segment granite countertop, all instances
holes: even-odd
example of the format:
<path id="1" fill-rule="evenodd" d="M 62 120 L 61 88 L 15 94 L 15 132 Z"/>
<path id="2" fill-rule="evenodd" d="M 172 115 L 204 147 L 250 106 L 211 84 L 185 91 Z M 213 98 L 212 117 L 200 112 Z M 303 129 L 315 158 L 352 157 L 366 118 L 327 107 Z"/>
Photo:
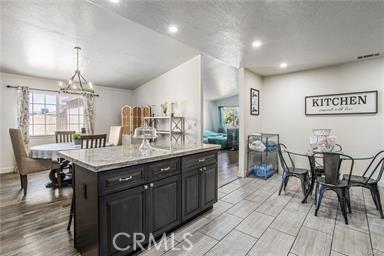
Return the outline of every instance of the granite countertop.
<path id="1" fill-rule="evenodd" d="M 64 151 L 59 151 L 57 156 L 71 161 L 76 164 L 92 171 L 97 172 L 130 166 L 176 157 L 192 154 L 213 150 L 218 150 L 221 146 L 219 145 L 205 144 L 198 144 L 194 145 L 181 145 L 169 147 L 170 146 L 165 146 L 153 145 L 154 150 L 144 156 L 138 149 L 140 145 L 128 145 L 89 149 L 84 149 Z"/>

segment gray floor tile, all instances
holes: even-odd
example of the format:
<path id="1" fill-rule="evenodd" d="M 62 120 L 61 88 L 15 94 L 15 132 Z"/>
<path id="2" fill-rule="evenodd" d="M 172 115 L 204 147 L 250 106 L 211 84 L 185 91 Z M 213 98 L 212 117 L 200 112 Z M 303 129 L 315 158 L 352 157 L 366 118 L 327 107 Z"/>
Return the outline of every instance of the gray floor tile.
<path id="1" fill-rule="evenodd" d="M 212 237 L 218 240 L 220 240 L 226 235 L 240 223 L 242 219 L 238 217 L 225 213 L 220 216 L 216 218 L 199 230 L 199 231 Z"/>
<path id="2" fill-rule="evenodd" d="M 219 188 L 218 191 L 222 193 L 228 194 L 234 191 L 240 187 L 240 184 L 237 184 L 233 182 L 231 183 L 230 183 L 224 186 Z"/>
<path id="3" fill-rule="evenodd" d="M 224 197 L 220 200 L 233 204 L 235 204 L 237 203 L 248 196 L 250 193 L 245 191 L 235 190 Z"/>
<path id="4" fill-rule="evenodd" d="M 330 253 L 332 236 L 325 233 L 307 228 L 306 227 L 302 227 L 291 250 L 291 252 L 299 256 L 328 256 Z"/>
<path id="5" fill-rule="evenodd" d="M 192 235 L 192 237 L 189 237 L 189 241 L 182 241 L 184 242 L 178 244 L 174 249 L 170 250 L 163 255 L 168 256 L 201 256 L 203 255 L 215 245 L 218 241 L 199 232 L 197 232 Z"/>
<path id="6" fill-rule="evenodd" d="M 251 193 L 255 191 L 261 187 L 262 185 L 263 184 L 252 182 L 250 183 L 249 183 L 243 186 L 241 186 L 238 190 L 247 192 Z"/>
<path id="7" fill-rule="evenodd" d="M 247 254 L 247 253 L 255 243 L 256 243 L 257 239 L 247 235 L 243 233 L 236 230 L 234 230 L 230 233 L 222 240 L 211 249 L 206 255 L 209 256 L 221 256 L 225 255 L 236 256 L 243 256 Z"/>
<path id="8" fill-rule="evenodd" d="M 230 208 L 234 205 L 220 200 L 218 202 L 214 204 L 213 208 L 204 214 L 203 217 L 210 219 L 213 219 L 219 216 L 229 209 Z"/>
<path id="9" fill-rule="evenodd" d="M 269 216 L 258 212 L 254 212 L 250 215 L 239 224 L 236 228 L 238 230 L 254 237 L 259 238 L 260 238 L 263 233 L 269 226 L 273 221 L 274 217 Z"/>
<path id="10" fill-rule="evenodd" d="M 352 256 L 372 255 L 372 250 L 369 235 L 358 231 L 337 225 L 336 225 L 334 234 L 333 238 L 332 249 L 340 253 Z"/>
<path id="11" fill-rule="evenodd" d="M 260 189 L 252 193 L 245 198 L 247 200 L 252 201 L 259 204 L 263 203 L 264 201 L 272 195 L 272 193 L 267 193 Z"/>
<path id="12" fill-rule="evenodd" d="M 331 251 L 331 252 L 330 256 L 345 256 L 345 255 L 335 251 Z"/>
<path id="13" fill-rule="evenodd" d="M 336 225 L 338 225 L 344 227 L 353 229 L 362 232 L 368 233 L 368 227 L 367 216 L 365 212 L 353 211 L 352 214 L 348 214 L 348 225 L 345 225 L 345 221 L 343 216 L 342 215 L 341 211 L 338 211 Z"/>
<path id="14" fill-rule="evenodd" d="M 336 219 L 337 212 L 337 208 L 322 207 L 319 209 L 318 216 L 314 216 L 315 208 L 315 206 L 313 206 L 307 216 L 305 221 L 303 225 L 308 228 L 326 233 L 332 236 L 334 228 Z"/>
<path id="15" fill-rule="evenodd" d="M 218 191 L 218 199 L 220 199 L 227 195 L 228 194 Z"/>
<path id="16" fill-rule="evenodd" d="M 261 204 L 256 210 L 256 211 L 269 215 L 273 216 L 277 216 L 285 206 L 291 198 L 291 196 L 283 195 L 279 196 L 277 193 L 275 193 Z"/>
<path id="17" fill-rule="evenodd" d="M 183 236 L 187 233 L 193 233 L 195 232 L 210 222 L 211 220 L 204 217 L 198 217 L 198 218 L 192 221 L 186 225 L 175 231 L 174 235 L 174 239 L 179 242 L 183 240 Z"/>
<path id="18" fill-rule="evenodd" d="M 245 218 L 255 210 L 259 205 L 259 204 L 252 201 L 249 201 L 245 199 L 241 201 L 228 210 L 227 213 L 229 213 L 238 217 Z"/>
<path id="19" fill-rule="evenodd" d="M 165 239 L 161 239 L 161 240 L 156 242 L 151 248 L 141 253 L 140 252 L 140 256 L 159 256 L 163 254 L 167 251 L 177 246 L 178 242 L 171 237 L 169 237 Z"/>
<path id="20" fill-rule="evenodd" d="M 271 225 L 271 228 L 273 228 L 279 231 L 284 232 L 290 235 L 295 236 L 297 235 L 305 219 L 306 215 L 302 213 L 293 211 L 283 210 L 275 219 Z"/>
<path id="21" fill-rule="evenodd" d="M 379 251 L 380 251 L 384 252 L 384 219 L 372 215 L 368 215 L 368 219 L 370 231 L 372 242 L 373 248 Z"/>
<path id="22" fill-rule="evenodd" d="M 285 234 L 276 230 L 269 228 L 256 243 L 249 253 L 249 255 L 254 256 L 284 256 L 288 254 L 291 247 L 296 237 Z"/>

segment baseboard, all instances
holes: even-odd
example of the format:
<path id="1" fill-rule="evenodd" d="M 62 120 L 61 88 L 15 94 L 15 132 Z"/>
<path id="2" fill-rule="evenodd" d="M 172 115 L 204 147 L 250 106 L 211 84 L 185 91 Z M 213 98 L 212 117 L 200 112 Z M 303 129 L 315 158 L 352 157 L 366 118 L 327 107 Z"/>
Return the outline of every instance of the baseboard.
<path id="1" fill-rule="evenodd" d="M 15 167 L 0 167 L 0 174 L 11 173 L 15 172 Z"/>

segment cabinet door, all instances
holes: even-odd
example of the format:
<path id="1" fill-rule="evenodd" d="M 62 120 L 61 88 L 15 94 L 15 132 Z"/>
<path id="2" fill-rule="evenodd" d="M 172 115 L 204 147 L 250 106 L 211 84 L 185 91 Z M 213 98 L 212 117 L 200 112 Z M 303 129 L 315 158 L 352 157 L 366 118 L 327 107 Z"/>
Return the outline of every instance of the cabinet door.
<path id="1" fill-rule="evenodd" d="M 194 216 L 200 212 L 202 205 L 202 179 L 201 181 L 202 176 L 198 167 L 197 169 L 189 170 L 182 174 L 182 188 L 183 186 L 182 195 L 182 220 L 184 221 Z"/>
<path id="2" fill-rule="evenodd" d="M 215 165 L 210 165 L 212 166 L 203 167 L 202 170 L 202 186 L 203 190 L 202 195 L 202 207 L 203 209 L 207 208 L 211 206 L 216 202 L 217 202 L 217 191 L 218 187 L 217 183 L 218 181 L 217 170 L 217 166 Z"/>
<path id="3" fill-rule="evenodd" d="M 101 198 L 100 211 L 100 220 L 101 226 L 100 235 L 101 255 L 125 255 L 132 250 L 132 246 L 128 250 L 122 251 L 114 247 L 113 241 L 116 234 L 120 233 L 124 233 L 124 235 L 119 235 L 115 241 L 116 245 L 120 248 L 125 248 L 128 246 L 132 245 L 133 238 L 133 233 L 141 233 L 145 235 L 146 197 L 146 193 L 147 191 L 143 185 L 135 188 L 130 189 L 110 195 Z"/>
<path id="4" fill-rule="evenodd" d="M 175 227 L 181 223 L 181 179 L 180 175 L 178 175 L 150 183 L 149 186 L 148 210 L 148 233 L 152 233 L 156 237 L 164 232 L 169 230 Z"/>

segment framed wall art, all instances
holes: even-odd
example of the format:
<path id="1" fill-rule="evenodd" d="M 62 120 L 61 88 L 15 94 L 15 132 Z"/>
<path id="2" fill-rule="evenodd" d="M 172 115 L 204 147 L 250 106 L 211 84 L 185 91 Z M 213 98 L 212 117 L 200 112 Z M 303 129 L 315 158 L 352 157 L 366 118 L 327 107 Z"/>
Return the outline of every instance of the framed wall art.
<path id="1" fill-rule="evenodd" d="M 259 90 L 252 88 L 250 90 L 250 114 L 253 115 L 259 115 L 260 97 L 260 95 Z"/>

